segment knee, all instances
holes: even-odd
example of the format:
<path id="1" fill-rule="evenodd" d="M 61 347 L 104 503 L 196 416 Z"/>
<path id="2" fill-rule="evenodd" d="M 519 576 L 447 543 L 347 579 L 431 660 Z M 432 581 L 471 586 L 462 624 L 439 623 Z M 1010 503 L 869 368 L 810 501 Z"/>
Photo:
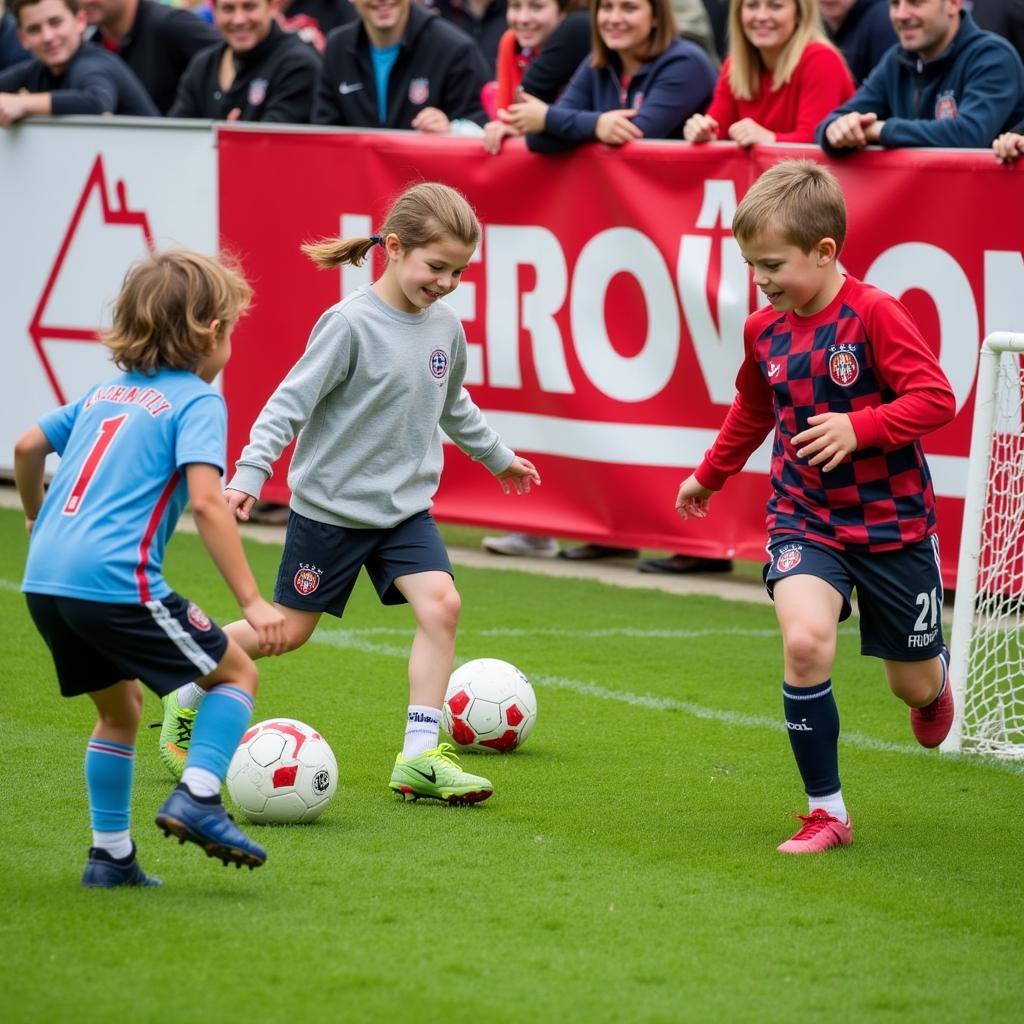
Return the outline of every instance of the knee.
<path id="1" fill-rule="evenodd" d="M 818 635 L 815 631 L 802 627 L 797 627 L 788 631 L 784 639 L 784 651 L 787 670 L 794 671 L 800 675 L 817 670 L 827 672 L 830 661 L 830 645 L 827 638 Z"/>
<path id="2" fill-rule="evenodd" d="M 312 630 L 306 627 L 306 623 L 287 620 L 285 627 L 285 654 L 297 649 L 304 645 L 308 640 L 311 635 Z"/>
<path id="3" fill-rule="evenodd" d="M 456 631 L 461 611 L 461 597 L 453 586 L 434 594 L 428 606 L 426 625 L 433 628 L 454 636 Z"/>

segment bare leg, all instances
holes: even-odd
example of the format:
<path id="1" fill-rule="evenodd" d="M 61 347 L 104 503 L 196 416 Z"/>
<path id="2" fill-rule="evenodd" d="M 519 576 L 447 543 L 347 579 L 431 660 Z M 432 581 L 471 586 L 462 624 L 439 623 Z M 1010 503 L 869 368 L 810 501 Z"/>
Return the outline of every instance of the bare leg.
<path id="1" fill-rule="evenodd" d="M 399 577 L 394 584 L 409 603 L 416 620 L 417 627 L 410 653 L 408 670 L 410 694 L 409 703 L 438 709 L 442 706 L 453 664 L 456 632 L 461 607 L 461 600 L 450 575 L 442 571 L 431 571 Z"/>
<path id="2" fill-rule="evenodd" d="M 792 687 L 816 686 L 830 677 L 835 656 L 839 618 L 842 608 L 842 596 L 826 581 L 812 575 L 796 575 L 776 582 L 774 589 L 774 602 L 776 614 L 782 632 L 784 653 L 784 678 Z"/>
<path id="3" fill-rule="evenodd" d="M 287 646 L 286 651 L 292 651 L 303 645 L 310 637 L 319 621 L 322 613 L 299 610 L 275 603 L 275 607 L 279 609 L 286 617 L 285 633 Z M 224 627 L 224 632 L 241 647 L 251 659 L 256 660 L 263 656 L 258 649 L 255 632 L 245 619 L 232 622 Z"/>
<path id="4" fill-rule="evenodd" d="M 138 680 L 124 680 L 102 690 L 90 693 L 89 696 L 96 707 L 99 719 L 92 733 L 92 738 L 111 741 L 134 748 L 143 706 L 143 696 L 141 686 Z"/>
<path id="5" fill-rule="evenodd" d="M 895 695 L 911 708 L 919 708 L 928 705 L 938 696 L 943 677 L 941 660 L 937 657 L 926 661 L 908 662 L 886 660 L 884 663 L 890 688 Z"/>

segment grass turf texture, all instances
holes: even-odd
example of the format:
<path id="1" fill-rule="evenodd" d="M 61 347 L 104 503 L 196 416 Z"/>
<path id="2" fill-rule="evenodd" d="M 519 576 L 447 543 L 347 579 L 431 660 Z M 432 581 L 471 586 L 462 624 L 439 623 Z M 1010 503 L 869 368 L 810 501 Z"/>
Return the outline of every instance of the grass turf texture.
<path id="1" fill-rule="evenodd" d="M 465 756 L 467 767 L 492 778 L 496 796 L 472 809 L 399 802 L 386 788 L 406 704 L 405 657 L 412 628 L 408 609 L 383 609 L 364 579 L 343 621 L 328 619 L 305 649 L 263 664 L 255 718 L 298 717 L 324 732 L 338 757 L 342 781 L 332 806 L 309 827 L 248 827 L 269 852 L 268 865 L 253 873 L 228 869 L 159 835 L 151 818 L 172 784 L 157 760 L 155 732 L 142 731 L 137 758 L 133 829 L 145 869 L 166 881 L 163 890 L 98 892 L 77 887 L 90 839 L 81 760 L 93 717 L 87 700 L 60 701 L 48 657 L 17 594 L 25 547 L 19 514 L 0 512 L 0 606 L 3 610 L 2 805 L 0 964 L 4 1021 L 450 1021 L 976 1021 L 1017 1021 L 1024 992 L 1021 865 L 1024 861 L 1021 771 L 1001 763 L 927 755 L 913 744 L 903 707 L 887 694 L 880 664 L 859 657 L 855 628 L 842 629 L 835 678 L 846 734 L 840 760 L 855 831 L 854 847 L 811 858 L 783 857 L 773 847 L 796 828 L 785 813 L 806 807 L 780 721 L 780 652 L 770 608 L 502 571 L 456 570 L 463 603 L 458 655 L 505 657 L 532 677 L 539 697 L 539 723 L 525 748 L 508 756 Z M 220 622 L 234 618 L 233 603 L 194 536 L 178 536 L 167 553 L 168 580 Z M 249 544 L 249 555 L 267 591 L 276 572 L 277 547 Z M 144 722 L 159 718 L 159 703 L 148 692 Z"/>

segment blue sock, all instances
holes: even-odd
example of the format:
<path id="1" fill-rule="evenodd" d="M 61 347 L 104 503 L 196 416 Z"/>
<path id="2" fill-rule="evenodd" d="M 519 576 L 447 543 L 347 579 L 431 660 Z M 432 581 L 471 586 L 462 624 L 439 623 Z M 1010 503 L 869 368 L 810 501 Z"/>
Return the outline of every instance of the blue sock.
<path id="1" fill-rule="evenodd" d="M 787 728 L 794 756 L 808 797 L 827 796 L 835 793 L 841 789 L 838 766 L 839 717 L 830 679 L 816 686 L 801 688 L 783 682 L 783 702 Z"/>
<path id="2" fill-rule="evenodd" d="M 99 832 L 123 832 L 130 828 L 130 808 L 134 763 L 134 747 L 93 737 L 89 740 L 85 756 L 85 776 L 89 800 L 92 830 Z"/>
<path id="3" fill-rule="evenodd" d="M 220 684 L 210 690 L 201 704 L 195 721 L 185 769 L 196 768 L 213 773 L 221 782 L 225 778 L 230 761 L 250 721 L 253 707 L 253 698 L 245 691 L 229 684 Z"/>

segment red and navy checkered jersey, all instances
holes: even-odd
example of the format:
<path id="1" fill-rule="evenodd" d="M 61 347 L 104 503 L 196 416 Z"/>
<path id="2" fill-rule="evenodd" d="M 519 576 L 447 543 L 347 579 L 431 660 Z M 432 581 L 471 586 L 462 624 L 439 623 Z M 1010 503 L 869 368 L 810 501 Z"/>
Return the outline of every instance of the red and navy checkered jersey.
<path id="1" fill-rule="evenodd" d="M 736 380 L 737 394 L 716 441 L 695 473 L 702 486 L 715 490 L 742 467 L 772 427 L 776 428 L 771 463 L 772 494 L 767 507 L 768 536 L 801 535 L 836 548 L 864 551 L 894 550 L 918 542 L 936 530 L 935 501 L 931 478 L 919 438 L 953 419 L 956 403 L 947 378 L 907 310 L 896 299 L 849 276 L 833 301 L 823 310 L 809 318 L 765 308 L 748 317 L 744 333 L 745 356 Z M 808 417 L 827 412 L 848 413 L 857 438 L 857 451 L 828 473 L 797 456 L 791 439 L 808 427 Z"/>

